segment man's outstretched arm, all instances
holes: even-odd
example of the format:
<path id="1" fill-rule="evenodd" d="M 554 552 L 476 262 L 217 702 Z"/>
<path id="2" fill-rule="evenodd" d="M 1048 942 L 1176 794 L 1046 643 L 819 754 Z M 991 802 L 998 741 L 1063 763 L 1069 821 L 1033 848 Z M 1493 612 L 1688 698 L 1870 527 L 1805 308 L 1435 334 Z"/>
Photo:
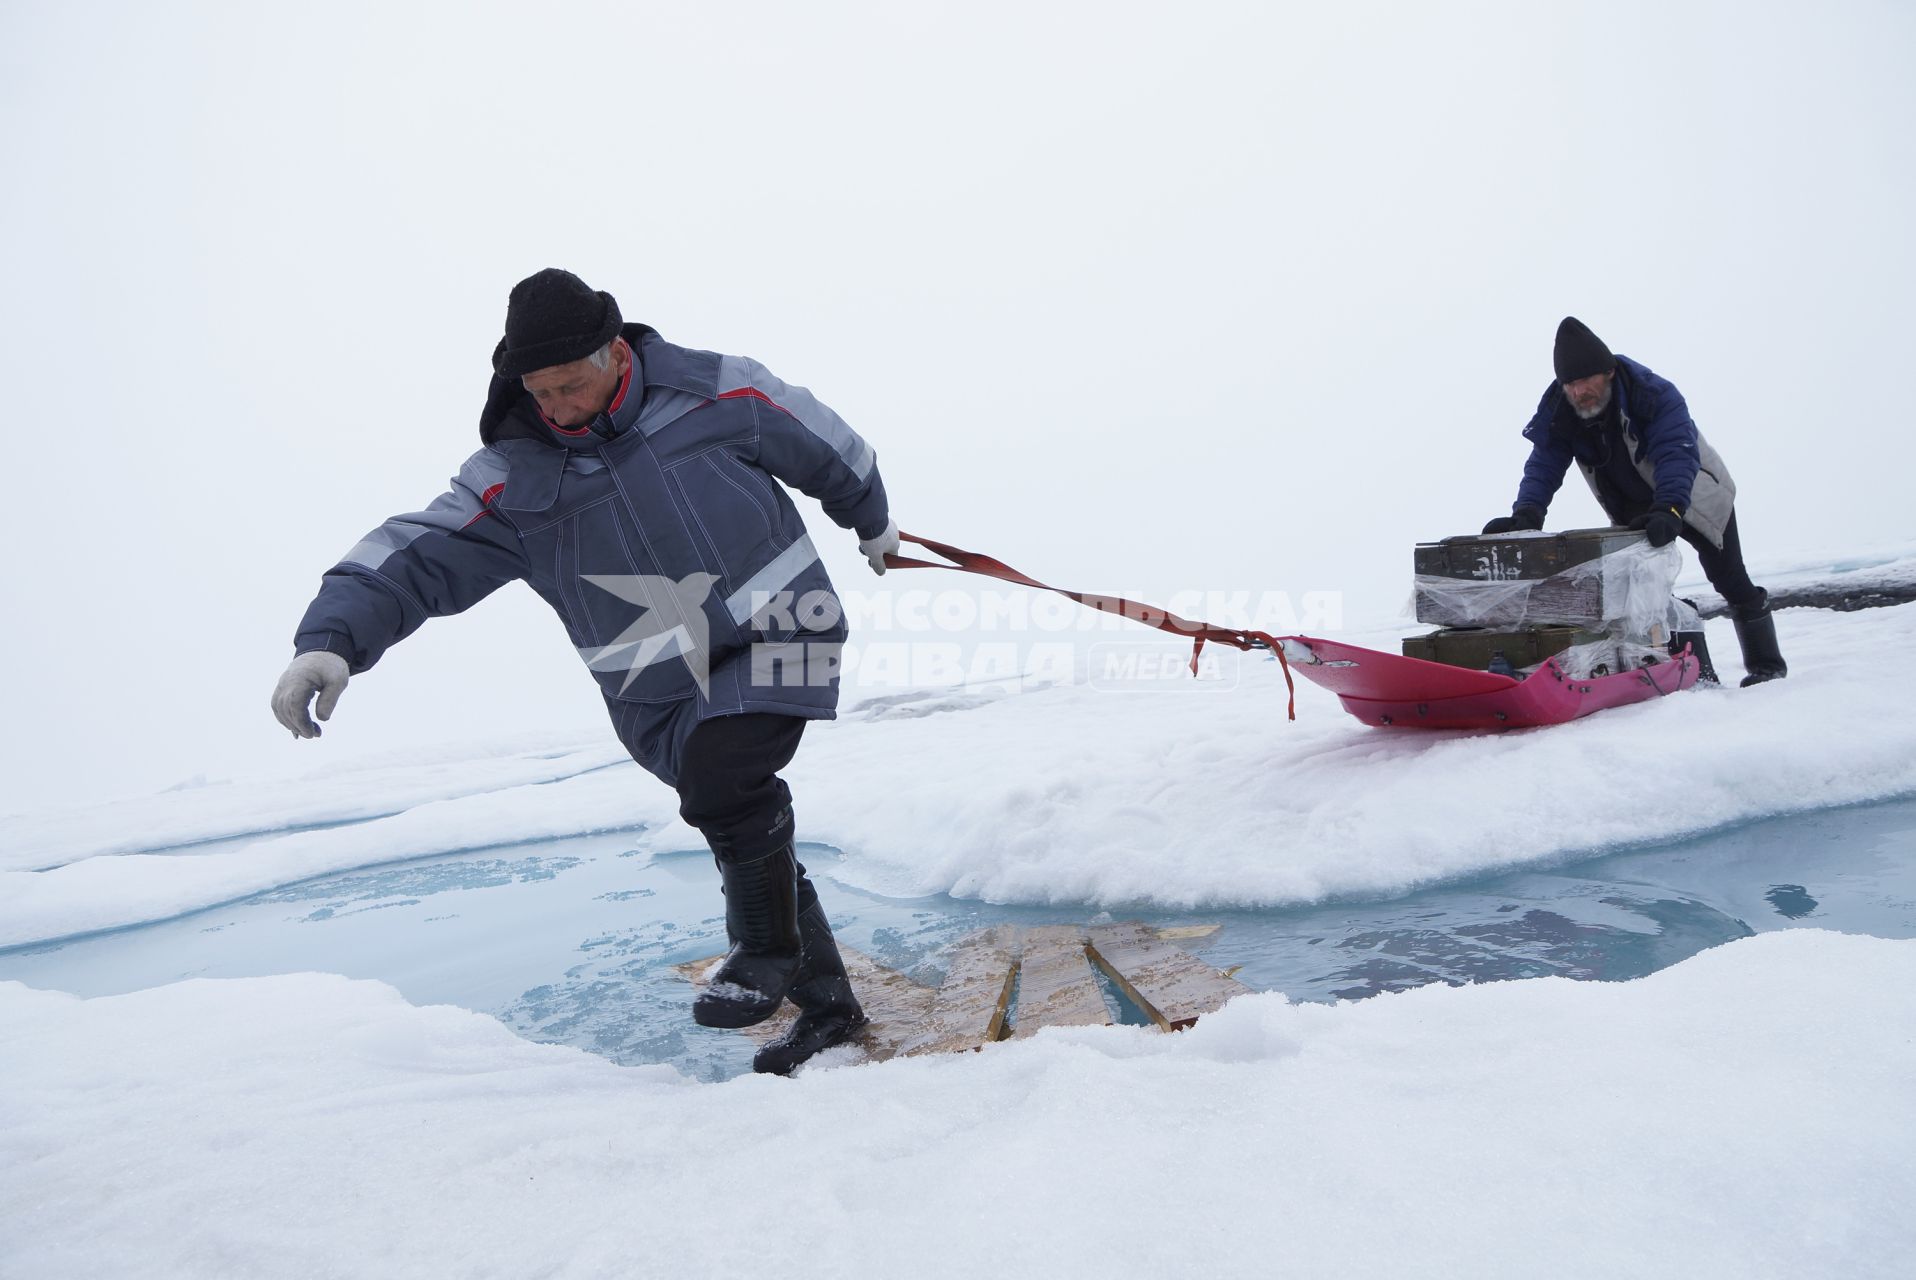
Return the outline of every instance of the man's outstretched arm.
<path id="1" fill-rule="evenodd" d="M 460 613 L 507 583 L 525 576 L 527 564 L 518 536 L 488 505 L 504 484 L 505 464 L 497 454 L 485 449 L 470 459 L 447 491 L 421 511 L 394 516 L 369 533 L 323 576 L 320 589 L 298 626 L 295 639 L 296 658 L 274 692 L 275 717 L 298 737 L 319 736 L 305 709 L 315 693 L 321 696 L 320 710 L 329 715 L 347 676 L 368 670 L 392 646 L 431 618 Z M 330 664 L 317 655 L 330 655 L 338 661 Z"/>

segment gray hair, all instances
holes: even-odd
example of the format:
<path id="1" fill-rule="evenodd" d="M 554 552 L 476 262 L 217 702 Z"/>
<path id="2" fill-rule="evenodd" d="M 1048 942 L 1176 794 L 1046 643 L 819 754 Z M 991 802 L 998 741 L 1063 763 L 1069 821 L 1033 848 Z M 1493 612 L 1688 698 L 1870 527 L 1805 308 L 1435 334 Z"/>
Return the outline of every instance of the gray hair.
<path id="1" fill-rule="evenodd" d="M 587 357 L 593 366 L 598 370 L 603 371 L 609 368 L 611 363 L 611 343 L 609 342 Z"/>

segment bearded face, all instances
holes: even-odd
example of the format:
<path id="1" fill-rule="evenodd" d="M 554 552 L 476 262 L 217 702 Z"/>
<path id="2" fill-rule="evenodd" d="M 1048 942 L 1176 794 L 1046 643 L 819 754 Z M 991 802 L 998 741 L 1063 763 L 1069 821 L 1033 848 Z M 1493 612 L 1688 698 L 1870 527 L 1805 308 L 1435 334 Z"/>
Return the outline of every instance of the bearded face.
<path id="1" fill-rule="evenodd" d="M 1562 384 L 1564 393 L 1580 419 L 1587 421 L 1600 417 L 1610 406 L 1614 392 L 1614 372 L 1610 371 Z"/>

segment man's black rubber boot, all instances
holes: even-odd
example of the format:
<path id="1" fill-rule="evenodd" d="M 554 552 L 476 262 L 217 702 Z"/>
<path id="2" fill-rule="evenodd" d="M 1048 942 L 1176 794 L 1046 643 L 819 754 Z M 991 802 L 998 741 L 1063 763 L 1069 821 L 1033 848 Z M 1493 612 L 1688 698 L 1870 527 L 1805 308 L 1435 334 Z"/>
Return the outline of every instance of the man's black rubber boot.
<path id="1" fill-rule="evenodd" d="M 769 855 L 749 862 L 719 861 L 726 900 L 726 928 L 733 946 L 692 1006 L 695 1022 L 706 1027 L 738 1028 L 760 1023 L 776 1012 L 800 972 L 801 950 L 796 907 L 796 864 L 793 846 L 788 841 Z"/>
<path id="2" fill-rule="evenodd" d="M 1674 632 L 1668 649 L 1673 658 L 1681 654 L 1686 645 L 1690 648 L 1691 654 L 1699 664 L 1698 684 L 1717 686 L 1720 682 L 1711 660 L 1704 632 L 1700 629 L 1695 631 Z"/>
<path id="3" fill-rule="evenodd" d="M 869 1022 L 852 990 L 826 916 L 819 905 L 813 904 L 799 919 L 804 967 L 788 994 L 802 1012 L 783 1036 L 761 1048 L 754 1056 L 753 1071 L 786 1076 L 814 1055 L 849 1040 Z"/>
<path id="4" fill-rule="evenodd" d="M 1785 677 L 1789 668 L 1781 655 L 1767 593 L 1765 592 L 1753 605 L 1733 609 L 1733 621 L 1742 651 L 1746 675 L 1740 683 L 1741 688 Z"/>

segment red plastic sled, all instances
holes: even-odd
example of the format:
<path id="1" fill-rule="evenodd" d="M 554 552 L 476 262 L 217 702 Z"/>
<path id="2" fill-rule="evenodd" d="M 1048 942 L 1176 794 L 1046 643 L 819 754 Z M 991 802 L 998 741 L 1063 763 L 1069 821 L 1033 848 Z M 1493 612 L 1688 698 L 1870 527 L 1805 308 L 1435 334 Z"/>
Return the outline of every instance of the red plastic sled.
<path id="1" fill-rule="evenodd" d="M 1380 727 L 1447 729 L 1503 729 L 1558 724 L 1599 711 L 1677 692 L 1695 685 L 1700 666 L 1688 647 L 1668 662 L 1582 681 L 1568 677 L 1552 657 L 1522 680 L 1305 636 L 1285 637 L 1286 655 L 1293 671 L 1337 694 L 1345 709 L 1367 724 Z"/>

